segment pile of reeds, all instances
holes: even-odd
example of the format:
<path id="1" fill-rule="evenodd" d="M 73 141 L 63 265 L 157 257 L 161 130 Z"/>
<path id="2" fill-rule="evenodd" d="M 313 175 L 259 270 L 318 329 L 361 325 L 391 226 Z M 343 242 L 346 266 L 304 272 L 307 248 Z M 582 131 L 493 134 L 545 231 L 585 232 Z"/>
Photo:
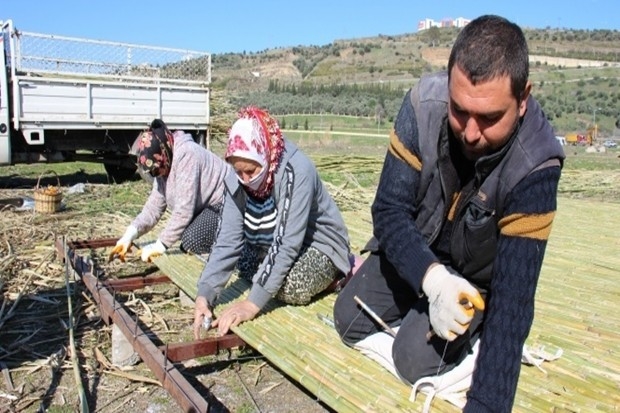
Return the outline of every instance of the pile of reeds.
<path id="1" fill-rule="evenodd" d="M 93 349 L 105 350 L 109 343 L 109 332 L 100 319 L 97 306 L 88 296 L 80 284 L 66 277 L 66 268 L 58 258 L 54 244 L 57 237 L 64 236 L 69 240 L 78 240 L 113 237 L 122 234 L 131 217 L 106 205 L 115 202 L 107 185 L 86 185 L 86 191 L 78 194 L 64 194 L 64 208 L 51 214 L 41 214 L 34 210 L 19 211 L 8 207 L 0 210 L 0 370 L 0 404 L 17 412 L 32 408 L 46 410 L 55 398 L 54 404 L 84 405 L 84 393 L 76 390 L 82 387 L 81 378 L 76 376 L 75 381 L 67 386 L 62 380 L 74 381 L 70 374 L 65 375 L 63 371 L 72 369 L 87 382 L 101 372 L 96 373 L 91 356 Z M 22 189 L 0 189 L 0 198 L 32 197 L 32 188 Z"/>
<path id="2" fill-rule="evenodd" d="M 93 325 L 98 321 L 95 306 L 83 297 L 73 280 L 67 282 L 64 264 L 58 261 L 54 245 L 55 238 L 62 234 L 70 234 L 74 237 L 82 239 L 89 236 L 95 227 L 99 230 L 109 227 L 114 218 L 104 214 L 87 218 L 75 208 L 43 214 L 36 210 L 20 211 L 8 207 L 0 210 L 0 369 L 2 373 L 2 397 L 0 403 L 19 412 L 34 404 L 44 411 L 49 404 L 48 387 L 62 376 L 65 369 L 80 368 L 77 358 L 83 354 L 75 349 L 73 338 L 85 344 L 89 341 Z M 32 195 L 32 189 L 18 190 L 0 190 L 0 198 L 28 197 Z M 76 390 L 71 396 L 79 397 Z M 76 382 L 78 389 L 82 382 Z M 82 392 L 80 398 L 84 400 Z"/>

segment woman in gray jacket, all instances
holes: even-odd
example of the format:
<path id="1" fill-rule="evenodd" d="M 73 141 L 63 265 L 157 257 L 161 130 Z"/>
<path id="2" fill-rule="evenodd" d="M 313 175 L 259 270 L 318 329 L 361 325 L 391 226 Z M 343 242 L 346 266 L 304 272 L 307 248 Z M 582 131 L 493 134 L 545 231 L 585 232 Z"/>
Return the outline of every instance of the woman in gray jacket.
<path id="1" fill-rule="evenodd" d="M 274 297 L 286 303 L 298 305 L 307 304 L 313 296 L 322 292 L 336 280 L 348 273 L 351 269 L 348 233 L 339 210 L 320 178 L 311 160 L 282 135 L 277 121 L 265 111 L 255 107 L 249 107 L 242 110 L 239 118 L 230 129 L 225 160 L 233 166 L 235 173 L 225 178 L 225 195 L 221 225 L 213 248 L 198 283 L 198 294 L 195 305 L 194 335 L 199 338 L 201 325 L 209 325 L 215 301 L 236 267 L 240 277 L 253 281 L 247 298 L 232 305 L 218 315 L 212 326 L 217 327 L 220 334 L 224 334 L 233 326 L 254 318 L 268 301 Z"/>

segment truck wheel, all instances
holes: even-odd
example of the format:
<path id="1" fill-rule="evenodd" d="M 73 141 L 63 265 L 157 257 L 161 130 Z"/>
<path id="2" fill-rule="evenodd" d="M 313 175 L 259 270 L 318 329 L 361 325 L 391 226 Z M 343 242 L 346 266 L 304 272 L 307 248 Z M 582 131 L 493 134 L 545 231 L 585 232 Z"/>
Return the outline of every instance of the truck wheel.
<path id="1" fill-rule="evenodd" d="M 132 179 L 135 175 L 137 170 L 137 166 L 130 167 L 122 166 L 111 164 L 104 164 L 104 167 L 111 181 L 113 181 L 119 184 Z"/>

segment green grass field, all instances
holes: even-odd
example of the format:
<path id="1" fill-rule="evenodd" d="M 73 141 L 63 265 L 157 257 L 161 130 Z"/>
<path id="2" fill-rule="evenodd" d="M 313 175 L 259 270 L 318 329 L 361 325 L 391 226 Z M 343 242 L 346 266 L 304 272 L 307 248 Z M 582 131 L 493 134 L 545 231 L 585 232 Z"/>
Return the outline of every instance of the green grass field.
<path id="1" fill-rule="evenodd" d="M 292 131 L 286 130 L 285 135 L 299 146 L 316 164 L 322 179 L 331 185 L 340 186 L 344 185 L 372 190 L 377 184 L 387 147 L 388 139 L 387 133 L 383 136 L 374 134 L 366 135 L 359 133 L 336 132 Z M 560 185 L 559 195 L 583 198 L 595 197 L 608 202 L 620 202 L 620 149 L 610 149 L 605 152 L 587 153 L 584 147 L 574 146 L 566 146 L 565 151 L 567 156 Z M 66 186 L 81 182 L 85 183 L 108 184 L 104 168 L 98 164 L 78 162 L 70 163 L 17 165 L 0 167 L 0 188 L 17 188 L 26 189 L 35 187 L 40 177 L 42 185 L 55 184 L 56 179 L 54 174 L 45 174 L 50 169 L 58 175 L 62 186 Z M 131 214 L 138 212 L 149 191 L 149 186 L 137 177 L 132 181 L 121 185 L 111 184 L 106 187 L 108 197 L 122 204 L 124 212 Z M 96 203 L 88 208 L 94 212 L 104 210 L 112 201 L 105 199 L 98 199 Z M 223 154 L 223 144 L 214 143 L 212 149 L 215 153 Z M 115 208 L 120 204 L 114 203 Z"/>

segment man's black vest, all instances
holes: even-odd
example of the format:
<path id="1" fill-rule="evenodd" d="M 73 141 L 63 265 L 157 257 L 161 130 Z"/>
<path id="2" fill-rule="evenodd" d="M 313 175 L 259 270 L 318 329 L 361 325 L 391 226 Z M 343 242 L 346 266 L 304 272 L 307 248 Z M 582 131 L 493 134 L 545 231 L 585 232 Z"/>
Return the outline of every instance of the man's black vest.
<path id="1" fill-rule="evenodd" d="M 535 170 L 553 166 L 560 166 L 564 156 L 563 150 L 537 101 L 530 96 L 527 103 L 527 110 L 516 135 L 511 138 L 508 144 L 497 153 L 481 159 L 476 163 L 475 179 L 464 188 L 459 188 L 454 174 L 449 173 L 445 164 L 450 162 L 449 156 L 447 127 L 448 81 L 446 72 L 423 77 L 410 95 L 416 118 L 422 163 L 421 180 L 416 199 L 418 213 L 415 220 L 418 227 L 430 246 L 435 242 L 447 217 L 454 193 L 461 191 L 460 207 L 454 217 L 453 229 L 450 241 L 450 261 L 449 265 L 480 288 L 486 290 L 490 282 L 499 234 L 498 222 L 504 215 L 504 202 L 507 196 L 520 181 Z"/>

